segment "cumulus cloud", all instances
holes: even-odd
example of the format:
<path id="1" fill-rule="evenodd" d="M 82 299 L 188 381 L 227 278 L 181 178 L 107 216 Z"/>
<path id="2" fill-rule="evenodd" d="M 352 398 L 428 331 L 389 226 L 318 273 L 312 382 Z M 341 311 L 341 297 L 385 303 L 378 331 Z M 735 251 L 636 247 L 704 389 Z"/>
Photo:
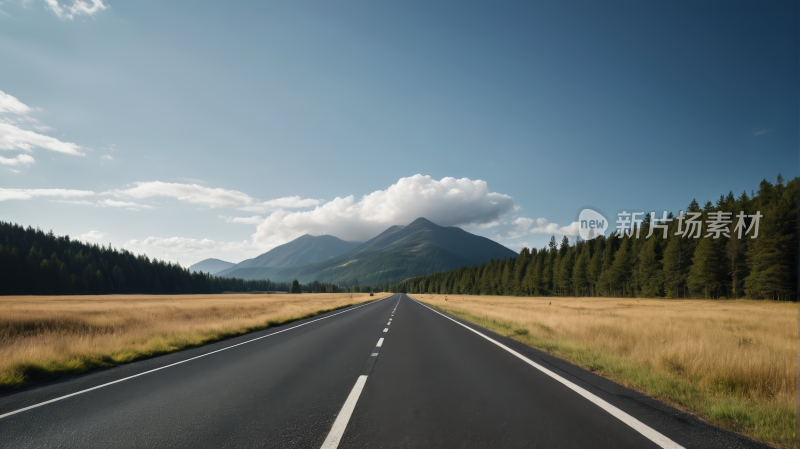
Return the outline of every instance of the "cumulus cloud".
<path id="1" fill-rule="evenodd" d="M 550 223 L 546 218 L 539 218 L 535 220 L 536 227 L 528 229 L 534 220 L 526 219 L 523 220 L 531 220 L 526 228 L 527 233 L 533 234 L 537 233 L 548 234 L 552 234 L 572 236 L 578 235 L 579 231 L 579 222 L 574 222 L 565 226 L 560 226 L 556 223 Z"/>
<path id="2" fill-rule="evenodd" d="M 221 257 L 227 260 L 240 261 L 246 258 L 253 257 L 261 253 L 260 249 L 245 241 L 239 242 L 227 242 L 222 241 L 216 242 L 210 239 L 198 239 L 183 237 L 170 237 L 166 238 L 156 237 L 149 237 L 143 240 L 129 240 L 123 244 L 123 248 L 136 253 L 143 253 L 151 257 L 155 257 L 166 260 L 180 261 L 183 266 L 188 266 L 201 260 L 211 257 Z"/>
<path id="3" fill-rule="evenodd" d="M 257 215 L 250 217 L 238 217 L 220 216 L 217 218 L 223 218 L 227 223 L 246 224 L 252 224 L 256 225 L 261 223 L 265 219 L 262 217 Z"/>
<path id="4" fill-rule="evenodd" d="M 114 159 L 113 158 L 111 155 L 104 155 L 100 157 L 102 160 L 106 160 L 110 161 Z"/>
<path id="5" fill-rule="evenodd" d="M 217 245 L 213 240 L 207 239 L 198 240 L 190 238 L 180 237 L 161 238 L 157 237 L 149 237 L 142 241 L 138 240 L 129 240 L 122 247 L 129 248 L 139 248 L 156 249 L 160 251 L 166 250 L 187 251 L 193 251 L 207 249 L 214 249 Z"/>
<path id="6" fill-rule="evenodd" d="M 74 190 L 64 189 L 20 189 L 0 188 L 0 201 L 10 200 L 14 199 L 21 200 L 25 200 L 37 197 L 49 197 L 76 198 L 85 197 L 95 195 L 95 193 L 91 191 Z"/>
<path id="7" fill-rule="evenodd" d="M 92 4 L 90 4 L 83 0 L 75 0 L 71 6 L 62 5 L 56 0 L 44 0 L 48 6 L 59 18 L 72 20 L 75 16 L 82 15 L 94 16 L 94 14 L 109 7 L 100 0 L 90 0 Z"/>
<path id="8" fill-rule="evenodd" d="M 35 163 L 34 158 L 28 155 L 21 154 L 14 158 L 7 158 L 0 156 L 0 165 L 16 166 L 21 165 L 29 165 Z"/>
<path id="9" fill-rule="evenodd" d="M 309 199 L 303 199 L 298 196 L 281 198 L 265 201 L 261 201 L 240 191 L 206 187 L 195 184 L 169 183 L 165 182 L 155 181 L 153 182 L 136 182 L 134 187 L 127 189 L 110 191 L 105 193 L 116 197 L 140 199 L 154 197 L 171 197 L 187 203 L 213 208 L 226 207 L 251 212 L 263 212 L 280 208 L 301 208 L 313 206 L 319 204 L 321 200 Z"/>
<path id="10" fill-rule="evenodd" d="M 98 231 L 93 230 L 89 232 L 81 235 L 77 239 L 88 242 L 104 242 L 108 240 L 110 236 L 109 234 Z"/>
<path id="11" fill-rule="evenodd" d="M 356 200 L 354 196 L 338 197 L 309 211 L 289 212 L 282 209 L 275 211 L 262 222 L 253 236 L 253 243 L 264 248 L 270 248 L 292 240 L 306 233 L 314 235 L 330 234 L 349 241 L 364 241 L 375 236 L 391 225 L 405 225 L 420 217 L 424 217 L 442 226 L 478 226 L 492 224 L 518 208 L 510 196 L 489 191 L 487 182 L 480 180 L 445 178 L 438 181 L 430 177 L 417 174 L 411 177 L 403 178 L 386 189 L 373 192 Z"/>

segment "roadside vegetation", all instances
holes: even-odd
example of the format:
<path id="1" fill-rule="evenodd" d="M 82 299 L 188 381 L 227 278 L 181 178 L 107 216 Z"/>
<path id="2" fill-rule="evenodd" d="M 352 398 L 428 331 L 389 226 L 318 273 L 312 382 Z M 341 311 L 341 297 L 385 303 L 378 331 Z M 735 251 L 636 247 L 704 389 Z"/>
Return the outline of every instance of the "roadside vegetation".
<path id="1" fill-rule="evenodd" d="M 412 297 L 439 309 L 588 369 L 628 387 L 643 391 L 655 398 L 695 414 L 710 423 L 780 447 L 793 447 L 795 419 L 795 344 L 798 307 L 796 303 L 746 300 L 666 300 L 623 298 L 537 298 L 485 296 L 438 295 L 418 294 Z"/>
<path id="2" fill-rule="evenodd" d="M 65 374 L 76 373 L 99 367 L 106 367 L 173 352 L 276 326 L 359 303 L 382 298 L 388 294 L 352 293 L 322 294 L 262 295 L 248 294 L 182 295 L 34 296 L 0 296 L 0 379 L 0 389 L 17 387 Z"/>
<path id="3" fill-rule="evenodd" d="M 743 192 L 736 198 L 732 192 L 702 206 L 694 199 L 684 211 L 700 214 L 703 222 L 701 238 L 688 234 L 689 227 L 676 215 L 668 213 L 668 229 L 659 229 L 651 220 L 651 214 L 645 215 L 639 231 L 617 235 L 616 230 L 607 238 L 602 235 L 592 240 L 562 238 L 561 244 L 552 236 L 549 245 L 540 249 L 523 248 L 518 257 L 492 261 L 488 263 L 414 277 L 388 287 L 388 291 L 410 293 L 564 297 L 582 296 L 660 298 L 733 299 L 737 298 L 796 301 L 798 276 L 798 206 L 797 195 L 798 177 L 787 182 L 779 174 L 775 184 L 762 180 L 757 191 Z M 750 217 L 760 215 L 757 238 L 753 229 L 749 234 L 736 232 L 737 219 L 731 218 L 727 232 L 718 235 L 708 227 L 722 213 L 732 218 L 742 212 Z M 746 227 L 755 226 L 755 219 L 745 219 Z"/>

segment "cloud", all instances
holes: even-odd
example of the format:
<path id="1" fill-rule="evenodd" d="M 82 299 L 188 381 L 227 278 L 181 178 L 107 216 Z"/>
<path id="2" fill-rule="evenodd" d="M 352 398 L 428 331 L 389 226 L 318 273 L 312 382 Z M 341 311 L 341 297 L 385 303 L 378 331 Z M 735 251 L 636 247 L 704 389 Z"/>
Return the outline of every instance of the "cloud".
<path id="1" fill-rule="evenodd" d="M 207 239 L 198 240 L 196 239 L 181 237 L 162 238 L 156 237 L 149 237 L 142 241 L 138 240 L 129 240 L 122 246 L 125 248 L 137 248 L 156 249 L 159 251 L 169 250 L 184 251 L 190 251 L 214 249 L 218 246 L 213 240 Z"/>
<path id="2" fill-rule="evenodd" d="M 13 96 L 0 91 L 0 113 L 10 113 L 22 115 L 26 115 L 32 111 L 32 108 L 19 101 L 16 97 Z"/>
<path id="3" fill-rule="evenodd" d="M 74 0 L 73 4 L 69 7 L 60 5 L 58 0 L 44 0 L 48 6 L 59 18 L 72 20 L 76 15 L 83 15 L 94 16 L 94 14 L 109 7 L 100 0 L 91 0 L 91 5 L 83 0 Z"/>
<path id="4" fill-rule="evenodd" d="M 83 148 L 74 143 L 67 142 L 63 142 L 55 138 L 27 130 L 22 129 L 13 124 L 9 123 L 0 122 L 0 150 L 21 150 L 30 151 L 36 147 L 72 155 L 82 156 L 86 155 L 78 150 Z"/>
<path id="5" fill-rule="evenodd" d="M 265 219 L 262 217 L 257 215 L 250 217 L 238 217 L 218 216 L 218 218 L 224 218 L 227 223 L 246 224 L 254 224 L 256 225 L 261 223 Z"/>
<path id="6" fill-rule="evenodd" d="M 98 204 L 102 206 L 118 207 L 122 207 L 127 208 L 134 210 L 147 209 L 154 209 L 154 207 L 148 205 L 144 205 L 132 202 L 117 201 L 109 199 L 106 199 L 98 202 Z"/>
<path id="7" fill-rule="evenodd" d="M 28 155 L 21 154 L 13 158 L 7 158 L 0 156 L 0 165 L 16 166 L 21 165 L 29 165 L 35 163 L 34 158 Z"/>
<path id="8" fill-rule="evenodd" d="M 187 203 L 213 208 L 225 207 L 252 212 L 263 212 L 280 208 L 301 208 L 313 206 L 319 204 L 321 200 L 309 199 L 302 199 L 298 196 L 281 198 L 265 201 L 261 201 L 239 191 L 205 187 L 195 184 L 168 183 L 156 181 L 154 182 L 136 182 L 134 187 L 123 190 L 116 190 L 104 193 L 118 197 L 123 197 L 140 199 L 154 197 L 171 197 Z"/>
<path id="9" fill-rule="evenodd" d="M 113 157 L 110 155 L 104 155 L 100 158 L 103 160 L 107 160 L 109 161 L 113 160 Z"/>
<path id="10" fill-rule="evenodd" d="M 552 234 L 572 236 L 578 235 L 579 231 L 579 222 L 574 222 L 568 225 L 561 227 L 556 223 L 549 223 L 547 219 L 543 218 L 538 218 L 535 222 L 536 226 L 527 230 L 529 234 L 541 233 L 544 234 Z"/>
<path id="11" fill-rule="evenodd" d="M 753 136 L 758 136 L 772 131 L 772 129 L 755 128 L 755 132 L 754 132 Z"/>
<path id="12" fill-rule="evenodd" d="M 292 240 L 306 233 L 314 235 L 331 234 L 348 241 L 365 241 L 393 225 L 405 225 L 420 217 L 424 217 L 442 226 L 473 226 L 490 225 L 518 208 L 510 196 L 489 191 L 487 182 L 480 180 L 445 178 L 438 181 L 430 177 L 417 174 L 411 177 L 403 178 L 386 189 L 373 192 L 356 200 L 354 196 L 338 197 L 309 211 L 289 212 L 281 209 L 272 213 L 258 226 L 252 242 L 264 248 L 270 248 Z"/>
<path id="13" fill-rule="evenodd" d="M 97 207 L 98 205 L 97 203 L 89 202 L 91 201 L 81 200 L 51 200 L 51 202 L 54 202 L 67 204 L 84 205 L 88 205 Z"/>
<path id="14" fill-rule="evenodd" d="M 0 188 L 0 201 L 10 200 L 14 199 L 21 200 L 25 200 L 37 197 L 49 197 L 76 198 L 85 197 L 95 195 L 95 193 L 91 191 L 74 190 L 64 189 L 18 189 Z"/>
<path id="15" fill-rule="evenodd" d="M 0 114 L 15 114 L 18 118 L 0 117 L 0 150 L 21 150 L 30 152 L 35 148 L 41 148 L 70 155 L 83 156 L 82 147 L 74 143 L 61 141 L 55 138 L 22 128 L 17 125 L 18 121 L 28 122 L 32 123 L 34 128 L 43 131 L 52 130 L 48 126 L 38 125 L 38 121 L 26 115 L 34 110 L 9 94 L 0 91 Z"/>
<path id="16" fill-rule="evenodd" d="M 93 230 L 85 234 L 80 235 L 78 238 L 80 240 L 90 242 L 103 242 L 108 240 L 110 236 L 109 234 Z"/>
<path id="17" fill-rule="evenodd" d="M 228 260 L 240 261 L 246 258 L 253 257 L 261 253 L 260 249 L 245 241 L 239 242 L 216 242 L 210 239 L 198 239 L 183 237 L 171 237 L 167 238 L 155 237 L 149 237 L 143 240 L 129 240 L 123 244 L 123 248 L 136 253 L 144 253 L 151 257 L 158 257 L 165 260 L 181 261 L 182 265 L 186 267 L 201 260 L 212 257 L 222 257 Z"/>

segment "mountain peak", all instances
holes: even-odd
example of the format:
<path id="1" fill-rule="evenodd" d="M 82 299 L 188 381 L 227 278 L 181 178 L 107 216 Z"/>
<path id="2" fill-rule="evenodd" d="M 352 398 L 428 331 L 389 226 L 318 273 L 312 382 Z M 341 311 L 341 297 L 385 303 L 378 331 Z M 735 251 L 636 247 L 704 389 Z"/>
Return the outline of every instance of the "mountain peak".
<path id="1" fill-rule="evenodd" d="M 407 226 L 411 226 L 418 225 L 416 226 L 422 225 L 427 226 L 432 225 L 439 226 L 424 217 L 419 217 Z"/>

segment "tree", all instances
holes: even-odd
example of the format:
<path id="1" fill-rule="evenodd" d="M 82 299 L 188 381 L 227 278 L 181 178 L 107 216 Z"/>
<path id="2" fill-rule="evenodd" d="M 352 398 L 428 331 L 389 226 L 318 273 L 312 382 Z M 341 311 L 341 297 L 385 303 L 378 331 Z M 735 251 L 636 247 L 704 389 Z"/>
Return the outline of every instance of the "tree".
<path id="1" fill-rule="evenodd" d="M 720 256 L 718 246 L 714 239 L 707 238 L 702 238 L 695 251 L 693 257 L 693 264 L 690 270 L 688 278 L 688 285 L 691 293 L 695 296 L 702 296 L 706 298 L 714 298 L 718 297 L 721 285 L 720 280 Z"/>
<path id="2" fill-rule="evenodd" d="M 297 279 L 294 279 L 289 289 L 289 293 L 292 294 L 298 294 L 302 293 L 301 289 L 301 285 Z"/>
<path id="3" fill-rule="evenodd" d="M 638 256 L 638 262 L 636 268 L 636 275 L 639 292 L 639 296 L 647 298 L 654 298 L 662 296 L 663 284 L 663 276 L 662 263 L 658 256 L 658 240 L 651 238 L 646 241 L 641 250 Z"/>
<path id="4" fill-rule="evenodd" d="M 590 261 L 589 254 L 589 249 L 585 244 L 575 264 L 572 274 L 572 283 L 577 296 L 588 295 L 589 277 L 589 265 Z"/>

